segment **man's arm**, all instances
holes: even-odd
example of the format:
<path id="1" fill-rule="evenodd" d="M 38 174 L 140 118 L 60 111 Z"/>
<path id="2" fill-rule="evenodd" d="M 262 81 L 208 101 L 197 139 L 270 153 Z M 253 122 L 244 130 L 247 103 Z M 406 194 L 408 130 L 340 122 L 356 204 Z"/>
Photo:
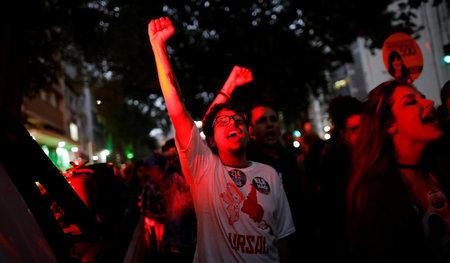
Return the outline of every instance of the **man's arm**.
<path id="1" fill-rule="evenodd" d="M 233 68 L 228 78 L 219 92 L 207 111 L 205 115 L 206 116 L 214 105 L 226 102 L 229 99 L 231 99 L 231 95 L 234 90 L 237 86 L 240 86 L 250 82 L 253 80 L 252 72 L 246 68 L 240 67 L 236 65 Z"/>
<path id="2" fill-rule="evenodd" d="M 194 125 L 192 118 L 186 109 L 182 100 L 180 89 L 169 60 L 165 43 L 168 38 L 174 34 L 174 28 L 169 18 L 161 18 L 157 19 L 151 20 L 148 26 L 148 33 L 155 58 L 159 80 L 169 115 L 175 129 L 177 138 L 182 148 L 186 148 L 190 138 L 190 131 Z"/>

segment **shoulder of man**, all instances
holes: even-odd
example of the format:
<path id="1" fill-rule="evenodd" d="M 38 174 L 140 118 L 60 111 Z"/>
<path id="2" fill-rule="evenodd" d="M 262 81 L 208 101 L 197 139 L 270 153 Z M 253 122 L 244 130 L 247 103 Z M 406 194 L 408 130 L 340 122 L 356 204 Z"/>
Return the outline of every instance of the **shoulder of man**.
<path id="1" fill-rule="evenodd" d="M 274 167 L 271 166 L 267 164 L 261 162 L 255 161 L 252 160 L 251 162 L 253 163 L 254 169 L 263 169 L 267 171 L 269 173 L 274 173 L 272 174 L 276 175 L 278 174 Z"/>

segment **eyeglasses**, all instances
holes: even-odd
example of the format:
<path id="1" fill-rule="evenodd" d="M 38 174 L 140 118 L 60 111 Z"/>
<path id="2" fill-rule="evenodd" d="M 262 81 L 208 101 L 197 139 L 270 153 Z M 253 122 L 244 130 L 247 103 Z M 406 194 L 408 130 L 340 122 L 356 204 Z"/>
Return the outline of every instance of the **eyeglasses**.
<path id="1" fill-rule="evenodd" d="M 237 114 L 233 115 L 222 115 L 215 118 L 212 127 L 214 127 L 217 123 L 217 125 L 222 126 L 227 126 L 230 122 L 231 118 L 233 118 L 234 122 L 237 124 L 244 124 L 246 119 L 246 116 L 243 114 Z"/>

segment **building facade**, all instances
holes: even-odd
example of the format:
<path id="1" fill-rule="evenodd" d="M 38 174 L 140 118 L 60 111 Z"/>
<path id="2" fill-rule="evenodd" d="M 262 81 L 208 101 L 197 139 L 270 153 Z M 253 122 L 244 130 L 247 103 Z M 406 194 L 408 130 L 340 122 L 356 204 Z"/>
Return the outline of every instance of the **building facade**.
<path id="1" fill-rule="evenodd" d="M 423 68 L 421 74 L 413 83 L 419 91 L 427 97 L 435 102 L 435 106 L 441 105 L 440 96 L 440 91 L 445 82 L 450 80 L 450 64 L 444 63 L 444 46 L 450 45 L 450 19 L 449 8 L 444 0 L 435 7 L 432 2 L 423 3 L 418 9 L 414 11 L 417 15 L 413 22 L 424 27 L 418 33 L 419 37 L 415 40 L 421 50 L 423 57 Z M 360 38 L 355 41 L 351 46 L 354 63 L 345 64 L 335 71 L 329 74 L 329 87 L 335 95 L 351 95 L 363 101 L 367 93 L 379 84 L 392 78 L 384 65 L 382 51 L 381 49 L 373 50 L 366 49 L 364 40 Z M 311 120 L 316 131 L 322 138 L 325 138 L 329 125 L 330 125 L 327 114 L 328 102 L 331 98 L 318 97 L 313 99 L 311 110 L 315 114 L 310 114 Z M 398 7 L 398 2 L 394 2 L 389 8 L 391 11 Z"/>

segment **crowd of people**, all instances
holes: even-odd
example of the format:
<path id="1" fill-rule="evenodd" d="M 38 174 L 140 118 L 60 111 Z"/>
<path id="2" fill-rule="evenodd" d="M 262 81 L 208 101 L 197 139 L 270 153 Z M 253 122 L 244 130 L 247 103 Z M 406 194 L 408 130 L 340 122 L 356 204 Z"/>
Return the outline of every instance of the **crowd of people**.
<path id="1" fill-rule="evenodd" d="M 329 261 L 364 262 L 450 262 L 450 208 L 448 204 L 450 185 L 449 133 L 450 81 L 443 86 L 441 94 L 441 105 L 436 111 L 433 101 L 426 99 L 408 79 L 400 77 L 382 83 L 370 91 L 363 101 L 350 96 L 338 96 L 330 101 L 328 112 L 332 126 L 331 139 L 324 141 L 308 129 L 301 152 L 293 150 L 291 132 L 283 130 L 276 106 L 269 101 L 260 101 L 245 106 L 233 102 L 233 90 L 253 81 L 252 71 L 236 65 L 205 114 L 201 128 L 206 138 L 202 139 L 200 133 L 184 104 L 182 94 L 167 54 L 166 42 L 174 33 L 174 28 L 168 17 L 150 20 L 148 32 L 155 59 L 163 97 L 175 130 L 175 137 L 168 140 L 161 149 L 144 160 L 139 160 L 128 170 L 124 169 L 124 180 L 131 190 L 128 199 L 130 211 L 136 218 L 135 242 L 134 259 L 126 262 L 157 262 L 168 260 L 179 262 L 321 262 Z"/>

